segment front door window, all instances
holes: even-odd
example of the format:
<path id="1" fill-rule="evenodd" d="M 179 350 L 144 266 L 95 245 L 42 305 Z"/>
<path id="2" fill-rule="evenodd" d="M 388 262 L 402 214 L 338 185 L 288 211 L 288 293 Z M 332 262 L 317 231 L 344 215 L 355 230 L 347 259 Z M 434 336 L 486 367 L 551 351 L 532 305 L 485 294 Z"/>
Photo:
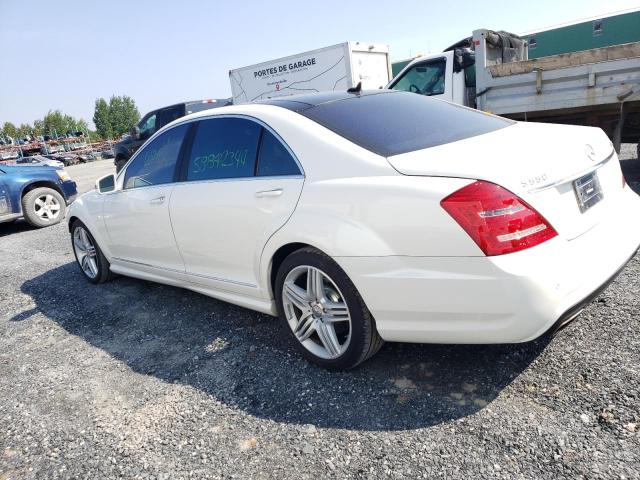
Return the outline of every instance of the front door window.
<path id="1" fill-rule="evenodd" d="M 189 125 L 182 124 L 163 132 L 140 150 L 128 166 L 125 173 L 124 182 L 124 189 L 138 188 L 145 186 L 165 184 L 173 182 L 177 162 L 183 140 Z"/>

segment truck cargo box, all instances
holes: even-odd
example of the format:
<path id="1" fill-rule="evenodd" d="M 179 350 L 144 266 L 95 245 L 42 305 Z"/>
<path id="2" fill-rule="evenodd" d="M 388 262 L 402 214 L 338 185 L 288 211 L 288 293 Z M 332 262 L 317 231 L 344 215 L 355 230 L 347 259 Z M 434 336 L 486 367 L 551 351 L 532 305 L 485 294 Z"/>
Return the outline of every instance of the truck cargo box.
<path id="1" fill-rule="evenodd" d="M 303 93 L 338 90 L 346 90 L 362 82 L 362 89 L 377 89 L 385 86 L 390 79 L 391 69 L 389 59 L 389 47 L 385 45 L 357 42 L 346 42 L 339 44 L 232 70 L 229 73 L 233 99 L 233 103 L 244 103 L 274 97 Z"/>

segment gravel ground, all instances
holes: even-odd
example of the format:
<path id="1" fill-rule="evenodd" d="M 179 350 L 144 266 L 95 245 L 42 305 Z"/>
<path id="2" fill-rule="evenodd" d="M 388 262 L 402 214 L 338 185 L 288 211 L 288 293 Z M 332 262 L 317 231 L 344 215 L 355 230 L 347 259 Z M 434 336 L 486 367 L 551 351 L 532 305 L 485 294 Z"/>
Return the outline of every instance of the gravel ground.
<path id="1" fill-rule="evenodd" d="M 556 336 L 521 345 L 495 346 L 385 345 L 380 353 L 355 371 L 331 374 L 302 361 L 284 338 L 277 320 L 180 289 L 124 278 L 97 287 L 85 282 L 73 260 L 66 224 L 36 231 L 21 222 L 0 226 L 0 479 L 113 478 L 170 479 L 205 478 L 565 478 L 640 478 L 640 256 L 636 256 L 616 281 L 572 324 Z M 80 190 L 89 190 L 95 178 L 113 169 L 110 160 L 67 169 L 81 182 Z"/>

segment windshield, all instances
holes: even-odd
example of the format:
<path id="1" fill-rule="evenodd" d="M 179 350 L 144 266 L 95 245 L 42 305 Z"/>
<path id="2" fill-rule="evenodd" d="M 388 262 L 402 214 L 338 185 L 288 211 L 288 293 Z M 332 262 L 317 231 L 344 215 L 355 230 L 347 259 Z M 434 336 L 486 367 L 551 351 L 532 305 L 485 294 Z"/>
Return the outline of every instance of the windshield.
<path id="1" fill-rule="evenodd" d="M 384 91 L 377 93 L 351 97 L 347 99 L 323 103 L 299 112 L 336 133 L 373 152 L 383 156 L 391 156 L 444 144 L 487 133 L 512 125 L 513 121 L 460 106 L 444 101 L 404 92 Z"/>

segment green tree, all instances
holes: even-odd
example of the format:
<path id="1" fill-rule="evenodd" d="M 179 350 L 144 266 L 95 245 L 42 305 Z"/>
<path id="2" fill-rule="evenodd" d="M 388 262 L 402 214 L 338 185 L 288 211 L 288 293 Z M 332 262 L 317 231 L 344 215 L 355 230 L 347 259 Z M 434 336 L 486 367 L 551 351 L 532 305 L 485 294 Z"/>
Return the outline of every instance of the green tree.
<path id="1" fill-rule="evenodd" d="M 78 130 L 77 125 L 77 121 L 72 116 L 65 114 L 64 116 L 63 114 L 63 119 L 65 130 L 64 128 L 64 133 L 72 135 L 74 135 L 77 130 Z"/>
<path id="2" fill-rule="evenodd" d="M 76 129 L 77 131 L 81 131 L 85 134 L 89 132 L 89 130 L 88 123 L 82 118 L 76 121 Z"/>
<path id="3" fill-rule="evenodd" d="M 63 135 L 67 130 L 67 126 L 66 122 L 65 117 L 60 110 L 56 110 L 52 111 L 50 110 L 45 116 L 43 120 L 43 132 L 44 134 L 53 136 L 58 135 Z"/>
<path id="4" fill-rule="evenodd" d="M 43 135 L 44 131 L 44 124 L 43 120 L 35 120 L 33 124 L 33 134 L 37 136 L 42 135 Z"/>
<path id="5" fill-rule="evenodd" d="M 17 128 L 16 127 L 13 123 L 9 122 L 5 122 L 3 125 L 2 131 L 3 135 L 15 138 L 18 136 Z"/>
<path id="6" fill-rule="evenodd" d="M 104 139 L 111 138 L 113 134 L 110 121 L 110 110 L 106 100 L 102 98 L 98 98 L 95 102 L 93 121 L 96 127 L 96 131 L 99 136 Z"/>
<path id="7" fill-rule="evenodd" d="M 133 99 L 125 95 L 121 96 L 114 96 L 111 97 L 109 104 L 109 118 L 112 132 L 114 136 L 120 136 L 130 131 L 130 129 L 140 120 L 140 114 Z"/>
<path id="8" fill-rule="evenodd" d="M 28 136 L 32 136 L 33 134 L 33 128 L 28 124 L 22 123 L 17 129 L 17 134 L 19 138 L 24 138 Z"/>

